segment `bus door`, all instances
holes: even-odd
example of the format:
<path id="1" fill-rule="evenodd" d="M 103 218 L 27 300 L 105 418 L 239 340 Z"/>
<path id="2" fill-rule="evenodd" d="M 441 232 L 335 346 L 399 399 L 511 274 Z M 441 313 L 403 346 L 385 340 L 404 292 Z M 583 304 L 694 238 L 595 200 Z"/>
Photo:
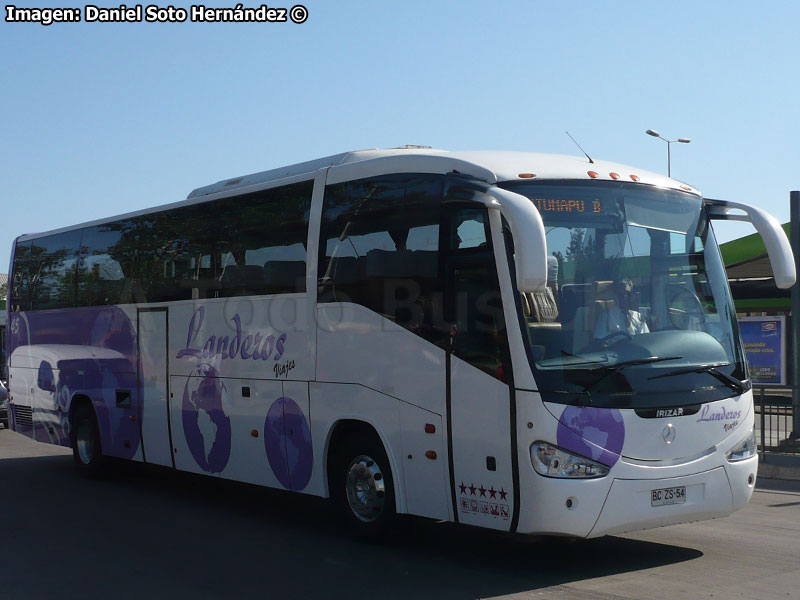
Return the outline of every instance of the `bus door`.
<path id="1" fill-rule="evenodd" d="M 138 375 L 141 412 L 140 418 L 145 462 L 174 467 L 169 421 L 168 356 L 168 309 L 164 308 L 138 309 L 139 371 Z"/>
<path id="2" fill-rule="evenodd" d="M 447 359 L 447 396 L 450 449 L 450 468 L 454 506 L 459 522 L 503 530 L 510 530 L 514 511 L 514 465 L 512 461 L 512 395 L 511 368 L 495 259 L 490 234 L 488 212 L 484 206 L 445 202 L 443 235 L 449 248 L 445 258 L 445 320 L 450 326 L 450 341 Z"/>

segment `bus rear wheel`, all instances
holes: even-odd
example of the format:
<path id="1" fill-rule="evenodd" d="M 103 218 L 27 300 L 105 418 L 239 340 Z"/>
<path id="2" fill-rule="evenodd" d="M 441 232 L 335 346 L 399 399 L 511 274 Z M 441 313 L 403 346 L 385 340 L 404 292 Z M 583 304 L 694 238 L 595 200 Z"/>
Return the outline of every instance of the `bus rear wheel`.
<path id="1" fill-rule="evenodd" d="M 372 436 L 367 437 L 357 436 L 356 439 L 344 441 L 341 447 L 337 449 L 330 475 L 330 489 L 332 498 L 340 514 L 356 538 L 369 541 L 381 541 L 391 536 L 396 514 L 396 507 L 393 480 L 387 455 L 381 443 Z"/>
<path id="2" fill-rule="evenodd" d="M 106 462 L 102 452 L 99 430 L 96 417 L 91 405 L 87 402 L 76 407 L 72 424 L 72 446 L 74 463 L 79 474 L 90 479 L 98 479 L 106 475 Z"/>

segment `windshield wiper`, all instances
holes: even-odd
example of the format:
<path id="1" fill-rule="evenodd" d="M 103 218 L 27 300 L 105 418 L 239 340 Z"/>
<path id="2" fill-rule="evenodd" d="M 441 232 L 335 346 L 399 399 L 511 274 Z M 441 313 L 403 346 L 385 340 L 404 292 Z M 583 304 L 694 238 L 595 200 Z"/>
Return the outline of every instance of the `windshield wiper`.
<path id="1" fill-rule="evenodd" d="M 740 394 L 745 392 L 747 388 L 744 382 L 717 369 L 720 367 L 730 366 L 732 364 L 723 362 L 721 363 L 711 363 L 682 368 L 650 377 L 649 379 L 654 379 L 692 373 L 706 373 L 711 375 L 731 389 Z"/>
<path id="2" fill-rule="evenodd" d="M 602 375 L 586 387 L 584 392 L 587 396 L 588 403 L 591 403 L 591 390 L 596 388 L 600 383 L 604 381 L 610 376 L 628 367 L 666 361 L 682 359 L 682 356 L 671 356 L 665 357 L 652 356 L 628 360 L 619 362 L 612 365 L 604 365 L 599 368 L 604 371 Z"/>

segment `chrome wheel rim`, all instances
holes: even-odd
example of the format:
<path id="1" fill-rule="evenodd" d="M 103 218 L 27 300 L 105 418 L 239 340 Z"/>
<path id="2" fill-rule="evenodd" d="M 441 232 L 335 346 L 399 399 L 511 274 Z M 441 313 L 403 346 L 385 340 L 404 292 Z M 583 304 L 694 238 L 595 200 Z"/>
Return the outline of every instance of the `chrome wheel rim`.
<path id="1" fill-rule="evenodd" d="M 386 493 L 385 486 L 385 480 L 379 466 L 370 456 L 360 455 L 351 462 L 348 468 L 346 483 L 347 498 L 350 509 L 359 520 L 365 522 L 373 522 L 379 518 L 384 506 Z"/>
<path id="2" fill-rule="evenodd" d="M 86 422 L 81 422 L 76 433 L 76 441 L 79 457 L 82 463 L 87 465 L 91 463 L 94 451 L 94 442 L 90 424 Z"/>

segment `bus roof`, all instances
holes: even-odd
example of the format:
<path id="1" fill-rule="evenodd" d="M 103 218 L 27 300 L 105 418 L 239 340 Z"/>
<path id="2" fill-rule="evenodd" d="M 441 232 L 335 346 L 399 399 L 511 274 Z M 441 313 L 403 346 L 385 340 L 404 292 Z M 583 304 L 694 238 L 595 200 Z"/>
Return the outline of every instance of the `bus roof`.
<path id="1" fill-rule="evenodd" d="M 420 146 L 406 146 L 400 148 L 351 151 L 283 167 L 223 180 L 194 190 L 184 200 L 47 231 L 19 235 L 18 240 L 33 239 L 84 227 L 93 226 L 211 200 L 210 196 L 220 194 L 229 195 L 285 178 L 297 177 L 331 167 L 327 182 L 337 182 L 383 174 L 408 172 L 441 173 L 457 172 L 472 176 L 491 184 L 504 181 L 579 180 L 635 181 L 664 188 L 679 189 L 699 195 L 699 190 L 663 175 L 608 161 L 596 160 L 590 163 L 587 158 L 578 156 L 510 151 L 448 151 Z M 534 178 L 520 178 L 519 174 L 532 174 Z"/>
<path id="2" fill-rule="evenodd" d="M 380 162 L 387 172 L 392 172 L 394 167 L 400 172 L 408 172 L 409 159 L 420 159 L 430 163 L 433 158 L 439 167 L 436 172 L 456 171 L 472 175 L 489 183 L 518 180 L 520 173 L 533 174 L 536 180 L 564 180 L 585 179 L 633 181 L 669 188 L 680 189 L 698 194 L 699 190 L 663 175 L 614 162 L 598 160 L 591 162 L 585 157 L 566 155 L 511 151 L 448 151 L 419 146 L 407 146 L 398 148 L 352 151 L 302 163 L 224 180 L 193 190 L 188 197 L 190 199 L 294 176 L 324 168 L 362 165 L 368 161 Z"/>

